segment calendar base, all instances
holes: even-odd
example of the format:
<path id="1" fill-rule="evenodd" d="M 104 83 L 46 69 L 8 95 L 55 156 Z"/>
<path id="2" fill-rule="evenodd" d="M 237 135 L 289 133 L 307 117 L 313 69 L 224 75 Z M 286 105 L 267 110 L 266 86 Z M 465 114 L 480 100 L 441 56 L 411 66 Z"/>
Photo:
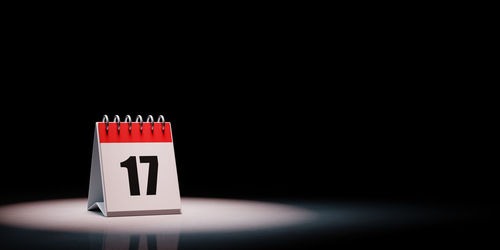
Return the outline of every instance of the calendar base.
<path id="1" fill-rule="evenodd" d="M 151 210 L 137 211 L 133 211 L 113 212 L 108 212 L 107 215 L 109 217 L 130 216 L 147 215 L 160 215 L 177 214 L 181 214 L 181 210 L 179 209 L 173 209 L 171 210 Z"/>
<path id="2" fill-rule="evenodd" d="M 102 214 L 108 217 L 130 216 L 149 215 L 160 215 L 177 214 L 181 214 L 181 210 L 179 209 L 174 209 L 152 210 L 147 210 L 125 211 L 120 211 L 106 212 L 103 202 L 97 202 L 88 208 L 89 211 L 98 211 L 102 212 Z"/>

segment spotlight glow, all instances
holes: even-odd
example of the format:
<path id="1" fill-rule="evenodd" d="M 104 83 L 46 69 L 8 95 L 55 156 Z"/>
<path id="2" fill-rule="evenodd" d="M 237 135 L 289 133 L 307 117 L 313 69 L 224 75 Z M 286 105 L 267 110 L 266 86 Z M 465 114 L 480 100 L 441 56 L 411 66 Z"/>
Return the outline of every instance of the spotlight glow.
<path id="1" fill-rule="evenodd" d="M 239 231 L 296 226 L 307 223 L 315 218 L 315 213 L 305 209 L 287 205 L 264 202 L 225 199 L 187 198 L 182 198 L 182 214 L 176 215 L 164 215 L 117 217 L 104 217 L 100 213 L 86 210 L 87 198 L 52 200 L 13 204 L 0 207 L 0 224 L 16 227 L 34 229 L 79 232 L 118 233 L 169 233 L 192 232 L 214 232 Z"/>

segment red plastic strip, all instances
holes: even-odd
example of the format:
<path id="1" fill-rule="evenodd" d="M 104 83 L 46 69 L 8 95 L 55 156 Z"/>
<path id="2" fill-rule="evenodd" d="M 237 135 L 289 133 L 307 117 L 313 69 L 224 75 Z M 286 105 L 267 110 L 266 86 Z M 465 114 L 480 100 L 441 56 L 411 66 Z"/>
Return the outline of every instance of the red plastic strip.
<path id="1" fill-rule="evenodd" d="M 129 124 L 121 122 L 120 127 L 120 131 L 118 131 L 118 124 L 110 122 L 108 130 L 106 133 L 106 124 L 101 122 L 98 123 L 99 137 L 100 143 L 142 143 L 149 142 L 172 142 L 172 138 L 171 129 L 170 123 L 165 123 L 165 128 L 163 133 L 162 128 L 162 123 L 154 123 L 154 129 L 152 133 L 151 128 L 151 123 L 143 123 L 142 133 L 140 127 L 140 123 L 132 123 L 131 130 L 129 133 Z"/>

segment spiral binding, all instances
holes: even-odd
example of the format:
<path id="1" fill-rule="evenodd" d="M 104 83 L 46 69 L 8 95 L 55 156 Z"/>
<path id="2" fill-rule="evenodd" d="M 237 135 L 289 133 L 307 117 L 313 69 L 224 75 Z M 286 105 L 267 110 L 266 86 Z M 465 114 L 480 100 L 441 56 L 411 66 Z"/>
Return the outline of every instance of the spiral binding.
<path id="1" fill-rule="evenodd" d="M 162 131 L 164 134 L 165 128 L 165 119 L 163 115 L 159 115 L 156 122 L 157 122 L 162 124 Z M 150 123 L 152 124 L 151 128 L 151 132 L 154 132 L 154 119 L 152 115 L 148 115 L 146 122 L 146 123 Z M 135 121 L 136 122 L 140 122 L 140 130 L 142 134 L 143 128 L 143 119 L 141 115 L 137 115 Z M 126 115 L 124 122 L 128 122 L 129 126 L 129 133 L 131 133 L 132 121 L 131 117 L 130 115 Z M 109 127 L 109 119 L 107 115 L 104 115 L 102 121 L 102 122 L 106 123 L 106 133 L 108 133 Z M 121 121 L 119 116 L 115 115 L 112 122 L 116 122 L 118 125 L 118 133 L 120 133 L 120 127 Z"/>

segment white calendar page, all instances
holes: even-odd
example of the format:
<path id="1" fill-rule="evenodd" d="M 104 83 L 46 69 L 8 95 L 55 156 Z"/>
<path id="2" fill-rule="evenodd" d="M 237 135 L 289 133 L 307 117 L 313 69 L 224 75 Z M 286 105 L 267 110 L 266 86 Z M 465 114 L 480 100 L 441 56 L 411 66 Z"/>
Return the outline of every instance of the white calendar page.
<path id="1" fill-rule="evenodd" d="M 105 216 L 139 215 L 158 214 L 180 213 L 181 207 L 173 142 L 171 132 L 170 123 L 155 123 L 153 127 L 151 123 L 130 123 L 131 126 L 129 130 L 129 123 L 108 123 L 96 123 L 96 131 L 92 166 L 89 193 L 89 209 L 100 208 Z"/>

